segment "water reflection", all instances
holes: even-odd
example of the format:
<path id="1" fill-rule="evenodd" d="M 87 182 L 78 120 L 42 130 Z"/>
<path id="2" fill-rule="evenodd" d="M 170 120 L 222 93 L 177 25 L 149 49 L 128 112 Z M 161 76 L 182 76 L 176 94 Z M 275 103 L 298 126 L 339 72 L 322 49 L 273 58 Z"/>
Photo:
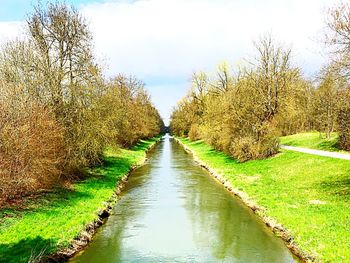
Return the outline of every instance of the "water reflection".
<path id="1" fill-rule="evenodd" d="M 162 143 L 156 146 L 150 155 L 150 159 L 145 165 L 133 172 L 122 197 L 114 209 L 113 213 L 106 224 L 101 228 L 88 248 L 82 253 L 74 258 L 70 262 L 295 262 L 292 256 L 281 241 L 273 236 L 265 227 L 252 213 L 209 176 L 206 171 L 195 165 L 192 158 L 175 142 L 170 137 L 165 137 Z"/>

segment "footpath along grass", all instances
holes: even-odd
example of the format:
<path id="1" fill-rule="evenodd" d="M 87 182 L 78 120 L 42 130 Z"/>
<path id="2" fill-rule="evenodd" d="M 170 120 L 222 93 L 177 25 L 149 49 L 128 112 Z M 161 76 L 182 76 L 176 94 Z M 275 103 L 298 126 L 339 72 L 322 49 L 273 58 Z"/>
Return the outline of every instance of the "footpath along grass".
<path id="1" fill-rule="evenodd" d="M 321 137 L 319 132 L 307 132 L 305 133 L 300 133 L 292 135 L 280 137 L 280 143 L 284 145 L 292 146 L 301 147 L 320 150 L 331 151 L 341 151 L 339 148 L 338 144 L 338 140 L 339 136 L 336 132 L 331 133 L 331 138 L 326 140 L 326 136 L 323 132 Z"/>
<path id="2" fill-rule="evenodd" d="M 130 151 L 124 149 L 116 151 L 110 150 L 106 151 L 103 165 L 95 168 L 87 169 L 88 179 L 74 184 L 70 190 L 66 189 L 59 189 L 34 200 L 28 201 L 20 207 L 8 209 L 0 209 L 0 262 L 16 263 L 21 262 L 27 262 L 32 257 L 42 252 L 46 255 L 54 253 L 61 248 L 67 247 L 72 239 L 77 236 L 85 227 L 89 223 L 98 218 L 98 212 L 104 208 L 104 202 L 108 200 L 113 194 L 117 183 L 130 169 L 134 165 L 143 163 L 145 159 L 145 151 L 160 138 L 155 138 L 147 141 L 142 141 Z"/>
<path id="3" fill-rule="evenodd" d="M 296 242 L 304 251 L 317 257 L 317 261 L 330 262 L 350 262 L 350 161 L 336 159 L 283 150 L 277 156 L 263 160 L 256 160 L 243 163 L 239 163 L 224 154 L 213 149 L 202 141 L 191 142 L 187 139 L 179 139 L 188 147 L 204 162 L 228 179 L 234 187 L 247 193 L 257 204 L 266 208 L 266 215 L 275 219 L 290 231 Z"/>

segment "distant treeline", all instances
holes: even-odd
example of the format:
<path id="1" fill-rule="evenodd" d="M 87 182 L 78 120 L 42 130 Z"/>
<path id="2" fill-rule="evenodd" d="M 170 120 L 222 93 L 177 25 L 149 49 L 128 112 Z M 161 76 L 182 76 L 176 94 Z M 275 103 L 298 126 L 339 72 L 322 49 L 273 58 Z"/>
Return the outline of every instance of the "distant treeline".
<path id="1" fill-rule="evenodd" d="M 6 43 L 0 51 L 0 201 L 51 187 L 63 180 L 69 180 L 81 175 L 81 168 L 100 163 L 104 149 L 108 146 L 121 147 L 130 147 L 143 138 L 149 138 L 159 134 L 164 125 L 159 114 L 151 102 L 142 82 L 133 77 L 119 75 L 109 81 L 104 78 L 92 50 L 92 36 L 85 20 L 75 9 L 59 2 L 45 6 L 38 6 L 27 20 L 25 28 L 26 38 Z"/>
<path id="2" fill-rule="evenodd" d="M 179 102 L 172 114 L 171 121 L 171 132 L 179 136 L 189 136 L 190 140 L 202 139 L 217 149 L 225 152 L 240 161 L 263 158 L 270 156 L 278 152 L 279 144 L 278 136 L 304 131 L 315 130 L 326 133 L 327 138 L 334 131 L 340 131 L 340 145 L 343 149 L 350 150 L 350 35 L 349 23 L 350 19 L 350 6 L 344 3 L 329 10 L 327 17 L 327 29 L 325 33 L 325 43 L 330 49 L 330 62 L 320 72 L 315 80 L 306 79 L 299 68 L 293 65 L 291 58 L 291 50 L 279 44 L 269 35 L 265 36 L 255 43 L 258 56 L 232 72 L 226 64 L 220 65 L 216 74 L 213 76 L 203 72 L 195 73 L 192 78 L 192 84 L 189 94 Z"/>

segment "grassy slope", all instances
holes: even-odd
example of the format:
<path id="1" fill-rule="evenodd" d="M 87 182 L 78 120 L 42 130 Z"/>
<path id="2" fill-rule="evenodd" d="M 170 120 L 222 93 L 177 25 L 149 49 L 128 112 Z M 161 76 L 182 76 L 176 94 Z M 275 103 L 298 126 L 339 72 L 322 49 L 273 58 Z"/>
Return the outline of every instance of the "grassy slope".
<path id="1" fill-rule="evenodd" d="M 105 161 L 103 166 L 97 168 L 89 169 L 89 177 L 84 181 L 74 184 L 72 190 L 61 189 L 32 201 L 28 201 L 24 209 L 16 208 L 0 210 L 0 262 L 27 262 L 31 254 L 37 254 L 45 248 L 45 254 L 56 252 L 58 248 L 68 246 L 70 241 L 86 228 L 84 227 L 89 223 L 97 219 L 98 211 L 104 208 L 104 203 L 114 194 L 116 183 L 128 172 L 132 165 L 139 164 L 143 162 L 145 158 L 145 150 L 153 144 L 158 139 L 151 139 L 153 140 L 143 141 L 136 146 L 131 150 L 121 150 L 116 152 L 111 150 L 106 151 Z"/>
<path id="2" fill-rule="evenodd" d="M 338 146 L 338 134 L 336 133 L 332 133 L 330 139 L 326 139 L 325 134 L 322 134 L 322 138 L 319 132 L 307 132 L 305 133 L 300 133 L 292 135 L 286 136 L 280 138 L 281 144 L 308 148 L 321 150 L 332 151 L 340 151 L 340 150 Z"/>
<path id="3" fill-rule="evenodd" d="M 238 189 L 245 192 L 260 205 L 266 208 L 266 214 L 285 226 L 295 238 L 296 243 L 305 251 L 316 256 L 325 262 L 350 262 L 350 165 L 349 161 L 311 155 L 289 151 L 283 151 L 278 155 L 270 159 L 250 161 L 245 163 L 238 163 L 220 152 L 215 151 L 209 146 L 201 141 L 191 142 L 187 139 L 181 139 L 184 144 L 194 151 L 199 158 L 227 178 Z M 310 204 L 310 200 L 320 200 L 326 204 Z"/>

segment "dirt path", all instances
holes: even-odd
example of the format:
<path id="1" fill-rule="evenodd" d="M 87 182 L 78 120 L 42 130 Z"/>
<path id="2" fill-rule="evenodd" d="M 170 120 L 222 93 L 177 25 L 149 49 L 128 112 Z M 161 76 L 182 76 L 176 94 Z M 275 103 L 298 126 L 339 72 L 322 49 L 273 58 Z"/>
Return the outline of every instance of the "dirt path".
<path id="1" fill-rule="evenodd" d="M 319 150 L 305 148 L 299 147 L 290 146 L 284 145 L 279 146 L 283 149 L 300 152 L 310 154 L 328 157 L 342 159 L 346 160 L 350 160 L 350 154 L 344 153 L 334 152 Z"/>

